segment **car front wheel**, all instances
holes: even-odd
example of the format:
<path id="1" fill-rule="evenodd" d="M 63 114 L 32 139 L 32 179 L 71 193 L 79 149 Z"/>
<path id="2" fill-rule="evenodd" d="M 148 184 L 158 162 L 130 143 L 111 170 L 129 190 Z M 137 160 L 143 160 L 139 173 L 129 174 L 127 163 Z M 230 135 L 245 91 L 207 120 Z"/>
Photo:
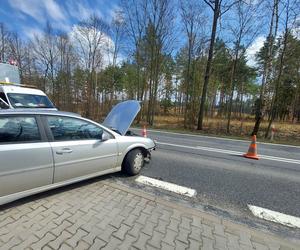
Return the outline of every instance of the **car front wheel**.
<path id="1" fill-rule="evenodd" d="M 144 156 L 141 150 L 139 149 L 135 149 L 131 151 L 126 155 L 126 156 L 123 163 L 123 169 L 127 174 L 132 175 L 137 175 L 140 171 L 144 164 Z"/>

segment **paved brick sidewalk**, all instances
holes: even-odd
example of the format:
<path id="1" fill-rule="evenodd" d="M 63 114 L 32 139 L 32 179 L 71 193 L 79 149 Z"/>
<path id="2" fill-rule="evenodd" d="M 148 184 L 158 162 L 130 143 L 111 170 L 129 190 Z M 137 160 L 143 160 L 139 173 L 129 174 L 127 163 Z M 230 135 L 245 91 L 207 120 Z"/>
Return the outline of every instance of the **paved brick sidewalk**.
<path id="1" fill-rule="evenodd" d="M 162 200 L 153 196 L 121 186 L 112 182 L 104 181 L 99 181 L 51 195 L 13 207 L 4 210 L 0 208 L 0 249 L 115 249 L 242 249 L 300 249 L 300 245 L 296 245 L 283 239 L 247 228 L 200 211 Z"/>

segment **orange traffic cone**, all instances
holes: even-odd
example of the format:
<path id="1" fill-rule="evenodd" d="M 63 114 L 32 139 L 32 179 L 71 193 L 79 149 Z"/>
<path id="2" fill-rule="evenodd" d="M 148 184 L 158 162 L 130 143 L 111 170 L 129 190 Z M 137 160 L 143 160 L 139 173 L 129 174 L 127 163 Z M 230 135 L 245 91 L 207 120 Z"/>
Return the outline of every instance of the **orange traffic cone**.
<path id="1" fill-rule="evenodd" d="M 143 127 L 142 134 L 143 137 L 147 137 L 147 132 L 145 124 Z"/>
<path id="2" fill-rule="evenodd" d="M 254 159 L 259 160 L 259 158 L 257 154 L 256 136 L 257 135 L 253 135 L 252 137 L 252 141 L 250 145 L 247 153 L 243 155 L 244 157 Z"/>

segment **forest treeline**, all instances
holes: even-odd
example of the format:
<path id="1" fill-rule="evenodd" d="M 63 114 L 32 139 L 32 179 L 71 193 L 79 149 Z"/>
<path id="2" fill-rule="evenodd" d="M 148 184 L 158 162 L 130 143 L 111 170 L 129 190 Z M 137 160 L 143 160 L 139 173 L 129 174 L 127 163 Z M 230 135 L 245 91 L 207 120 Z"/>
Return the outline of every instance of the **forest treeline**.
<path id="1" fill-rule="evenodd" d="M 183 117 L 181 126 L 191 129 L 205 130 L 204 117 L 226 119 L 226 132 L 230 133 L 232 120 L 240 119 L 253 119 L 253 134 L 257 134 L 262 120 L 269 122 L 264 132 L 267 138 L 273 121 L 300 122 L 300 71 L 299 0 L 249 0 L 245 1 L 219 0 L 124 0 L 109 22 L 95 15 L 74 25 L 70 32 L 64 33 L 48 22 L 43 31 L 36 34 L 29 39 L 9 30 L 4 22 L 0 24 L 0 61 L 5 62 L 12 58 L 17 61 L 20 71 L 22 83 L 35 86 L 45 91 L 59 109 L 78 112 L 87 117 L 99 120 L 119 101 L 129 99 L 141 100 L 142 109 L 138 119 L 154 126 L 156 115 L 169 115 Z M 249 50 L 258 38 L 264 38 L 263 46 L 249 62 Z"/>

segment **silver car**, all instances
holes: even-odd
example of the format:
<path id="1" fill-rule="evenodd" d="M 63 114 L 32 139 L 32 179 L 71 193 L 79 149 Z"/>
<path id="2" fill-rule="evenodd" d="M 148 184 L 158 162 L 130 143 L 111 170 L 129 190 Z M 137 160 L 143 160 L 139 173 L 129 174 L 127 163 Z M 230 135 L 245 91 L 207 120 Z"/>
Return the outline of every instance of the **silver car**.
<path id="1" fill-rule="evenodd" d="M 102 125 L 93 121 L 83 118 L 77 114 L 57 111 L 37 110 L 0 110 L 0 205 L 36 193 L 76 182 L 97 176 L 123 170 L 130 175 L 137 175 L 144 165 L 144 161 L 150 159 L 150 151 L 155 148 L 155 143 L 149 138 L 128 135 L 128 129 L 140 109 L 138 101 L 127 101 L 115 106 Z"/>

